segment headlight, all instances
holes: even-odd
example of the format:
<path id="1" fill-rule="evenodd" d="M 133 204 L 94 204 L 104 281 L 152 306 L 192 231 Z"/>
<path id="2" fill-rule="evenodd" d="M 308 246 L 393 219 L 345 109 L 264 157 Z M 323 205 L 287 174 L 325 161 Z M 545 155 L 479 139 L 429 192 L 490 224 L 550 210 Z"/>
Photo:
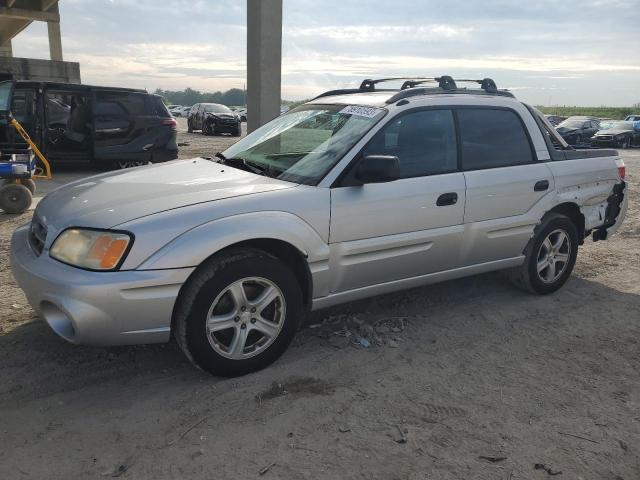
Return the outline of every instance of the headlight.
<path id="1" fill-rule="evenodd" d="M 118 267 L 128 251 L 133 239 L 131 234 L 124 232 L 103 231 L 78 228 L 70 228 L 61 233 L 54 242 L 49 253 L 52 258 L 71 265 L 92 270 L 113 270 Z"/>

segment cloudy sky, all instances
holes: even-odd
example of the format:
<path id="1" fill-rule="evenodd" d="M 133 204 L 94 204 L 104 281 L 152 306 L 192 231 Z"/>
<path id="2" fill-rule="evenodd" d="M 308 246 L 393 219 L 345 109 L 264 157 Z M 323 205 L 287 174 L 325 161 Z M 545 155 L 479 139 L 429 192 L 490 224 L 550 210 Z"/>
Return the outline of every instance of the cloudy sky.
<path id="1" fill-rule="evenodd" d="M 283 98 L 290 99 L 307 98 L 328 89 L 353 85 L 363 78 L 381 76 L 430 76 L 444 74 L 470 78 L 493 77 L 500 87 L 510 88 L 521 99 L 542 105 L 605 105 L 626 106 L 640 102 L 640 0 L 511 0 L 453 1 L 432 0 L 407 0 L 400 2 L 369 0 L 284 0 L 283 45 Z M 246 0 L 60 0 L 64 59 L 80 62 L 83 82 L 96 84 L 171 89 L 190 87 L 209 92 L 244 86 L 246 66 Z M 14 40 L 14 56 L 49 58 L 45 24 L 34 24 Z"/>

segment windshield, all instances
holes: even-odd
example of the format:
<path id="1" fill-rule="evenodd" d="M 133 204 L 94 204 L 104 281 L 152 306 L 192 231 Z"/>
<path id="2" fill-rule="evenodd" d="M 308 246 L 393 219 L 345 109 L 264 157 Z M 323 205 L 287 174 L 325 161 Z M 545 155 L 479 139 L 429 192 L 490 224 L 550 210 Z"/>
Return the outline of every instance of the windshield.
<path id="1" fill-rule="evenodd" d="M 204 112 L 221 113 L 231 113 L 231 110 L 227 107 L 223 105 L 215 104 L 208 104 L 204 106 Z"/>
<path id="2" fill-rule="evenodd" d="M 575 129 L 582 128 L 585 123 L 585 120 L 573 120 L 569 119 L 562 122 L 558 125 L 558 127 L 562 127 Z"/>
<path id="3" fill-rule="evenodd" d="M 380 108 L 337 105 L 305 105 L 278 117 L 255 131 L 222 153 L 228 158 L 241 159 L 254 164 L 267 172 L 272 177 L 292 182 L 316 185 L 343 156 L 385 115 L 386 110 Z"/>
<path id="4" fill-rule="evenodd" d="M 615 129 L 622 130 L 633 130 L 634 128 L 633 123 L 629 121 L 612 121 L 608 122 L 603 122 L 601 125 L 601 130 Z"/>
<path id="5" fill-rule="evenodd" d="M 11 92 L 12 86 L 12 81 L 0 82 L 0 111 L 8 111 L 10 108 L 10 99 L 9 97 Z"/>

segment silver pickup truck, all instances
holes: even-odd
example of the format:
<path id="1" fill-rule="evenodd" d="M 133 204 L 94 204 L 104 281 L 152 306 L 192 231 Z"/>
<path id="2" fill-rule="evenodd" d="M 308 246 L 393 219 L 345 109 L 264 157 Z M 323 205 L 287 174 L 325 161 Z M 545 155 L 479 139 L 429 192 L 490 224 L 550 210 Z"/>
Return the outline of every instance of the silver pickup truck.
<path id="1" fill-rule="evenodd" d="M 12 240 L 12 272 L 34 308 L 58 335 L 75 344 L 118 345 L 169 341 L 172 335 L 194 364 L 217 375 L 239 375 L 262 368 L 279 357 L 289 345 L 305 312 L 375 295 L 494 270 L 505 270 L 520 288 L 542 295 L 558 290 L 571 274 L 579 247 L 587 237 L 604 241 L 621 226 L 627 206 L 624 164 L 615 150 L 576 150 L 568 146 L 539 112 L 498 88 L 491 79 L 478 80 L 479 88 L 459 88 L 453 78 L 409 79 L 398 89 L 378 89 L 381 80 L 365 80 L 359 88 L 328 92 L 266 124 L 214 158 L 182 160 L 85 178 L 58 189 L 41 200 L 30 224 L 16 230 Z"/>

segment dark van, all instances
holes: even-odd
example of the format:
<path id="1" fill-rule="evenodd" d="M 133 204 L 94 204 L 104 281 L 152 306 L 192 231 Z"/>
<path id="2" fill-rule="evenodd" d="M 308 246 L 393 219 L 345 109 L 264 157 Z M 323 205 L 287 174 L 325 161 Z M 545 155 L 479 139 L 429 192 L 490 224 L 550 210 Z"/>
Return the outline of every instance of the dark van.
<path id="1" fill-rule="evenodd" d="M 103 164 L 122 168 L 170 160 L 177 158 L 177 124 L 165 106 L 160 96 L 150 94 L 143 90 L 45 82 L 19 81 L 0 82 L 0 90 L 10 108 L 12 116 L 19 121 L 52 165 Z M 22 141 L 11 126 L 0 124 L 0 150 L 13 146 Z"/>

